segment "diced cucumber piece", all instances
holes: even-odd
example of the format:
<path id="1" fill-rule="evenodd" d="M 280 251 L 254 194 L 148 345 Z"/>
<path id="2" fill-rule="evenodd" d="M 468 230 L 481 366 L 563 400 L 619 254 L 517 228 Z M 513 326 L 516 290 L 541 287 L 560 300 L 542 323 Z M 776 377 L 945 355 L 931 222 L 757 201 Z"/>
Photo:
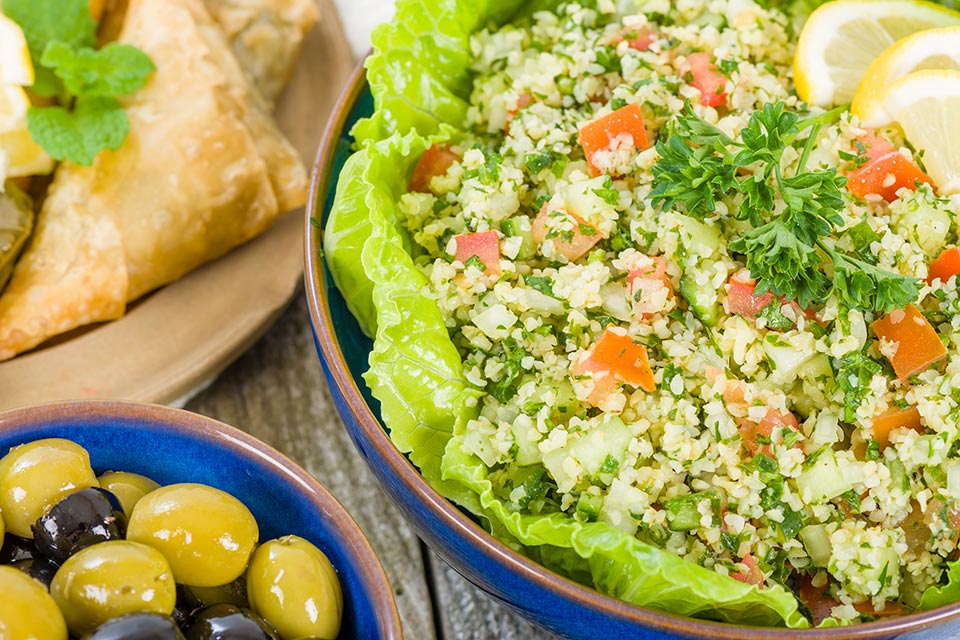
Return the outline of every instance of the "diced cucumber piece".
<path id="1" fill-rule="evenodd" d="M 715 257 L 721 245 L 721 237 L 720 230 L 688 216 L 680 215 L 679 220 L 679 229 L 682 242 L 687 251 L 704 258 L 710 258 Z"/>
<path id="2" fill-rule="evenodd" d="M 599 177 L 582 182 L 574 183 L 560 188 L 559 191 L 564 201 L 565 209 L 590 224 L 595 226 L 602 221 L 604 213 L 614 208 L 595 192 L 604 190 L 607 177 Z"/>
<path id="3" fill-rule="evenodd" d="M 633 317 L 633 311 L 631 303 L 628 299 L 628 294 L 625 286 L 620 282 L 611 282 L 604 285 L 600 288 L 600 293 L 602 300 L 602 309 L 613 317 L 624 322 L 629 322 Z"/>
<path id="4" fill-rule="evenodd" d="M 555 394 L 555 400 L 552 404 L 555 410 L 551 417 L 556 422 L 561 423 L 565 422 L 579 411 L 581 407 L 581 403 L 576 397 L 572 384 L 568 380 L 564 380 L 554 384 L 551 387 Z"/>
<path id="5" fill-rule="evenodd" d="M 529 218 L 525 216 L 517 216 L 506 219 L 500 223 L 500 229 L 505 235 L 513 237 L 519 237 L 522 241 L 517 255 L 515 260 L 527 260 L 534 256 L 536 252 L 536 247 L 532 239 L 531 230 L 532 224 Z"/>
<path id="6" fill-rule="evenodd" d="M 501 340 L 509 335 L 510 330 L 519 318 L 502 304 L 495 304 L 479 314 L 473 317 L 473 324 L 477 327 L 490 338 L 494 340 Z"/>
<path id="7" fill-rule="evenodd" d="M 831 446 L 839 441 L 842 435 L 842 432 L 839 425 L 839 417 L 835 414 L 829 411 L 824 410 L 819 413 L 815 421 L 809 437 L 812 443 L 818 446 Z"/>
<path id="8" fill-rule="evenodd" d="M 947 242 L 951 224 L 950 214 L 944 209 L 937 206 L 937 201 L 924 188 L 901 202 L 891 210 L 894 219 L 892 227 L 896 230 L 904 229 L 913 240 L 918 243 L 928 257 L 936 257 Z M 896 215 L 899 208 L 899 217 Z"/>
<path id="9" fill-rule="evenodd" d="M 593 476 L 599 473 L 601 468 L 608 457 L 621 461 L 628 446 L 633 436 L 619 417 L 607 414 L 599 425 L 593 426 L 585 435 L 575 442 L 571 448 L 571 452 L 579 462 L 586 473 Z"/>
<path id="10" fill-rule="evenodd" d="M 692 269 L 686 271 L 680 279 L 679 290 L 681 294 L 687 301 L 693 314 L 705 325 L 709 327 L 715 326 L 719 316 L 719 307 L 716 292 L 703 289 L 695 281 L 695 273 Z"/>
<path id="11" fill-rule="evenodd" d="M 768 335 L 762 344 L 765 353 L 773 370 L 772 379 L 779 384 L 789 383 L 797 378 L 800 367 L 816 353 L 815 344 L 812 340 L 807 345 L 798 345 L 792 342 L 786 342 L 775 335 Z"/>
<path id="12" fill-rule="evenodd" d="M 797 367 L 796 372 L 797 377 L 813 383 L 824 383 L 825 386 L 830 387 L 833 379 L 833 371 L 830 363 L 829 356 L 823 353 L 817 353 L 806 360 Z"/>
<path id="13" fill-rule="evenodd" d="M 511 429 L 517 449 L 517 454 L 515 460 L 516 465 L 521 466 L 531 465 L 540 462 L 542 455 L 538 447 L 538 440 L 530 440 L 529 435 L 532 428 L 535 432 L 534 422 L 529 416 L 521 414 L 511 423 Z"/>
<path id="14" fill-rule="evenodd" d="M 826 502 L 852 489 L 852 485 L 845 480 L 832 449 L 824 446 L 816 455 L 814 462 L 797 477 L 796 482 L 801 498 L 806 502 Z"/>
<path id="15" fill-rule="evenodd" d="M 593 522 L 597 520 L 600 514 L 603 503 L 603 496 L 586 493 L 582 493 L 579 498 L 577 503 L 576 510 L 577 514 L 581 516 L 584 521 Z"/>
<path id="16" fill-rule="evenodd" d="M 832 547 L 830 541 L 826 525 L 822 524 L 808 525 L 799 531 L 799 536 L 814 567 L 826 567 L 829 562 L 832 551 Z"/>
<path id="17" fill-rule="evenodd" d="M 586 431 L 570 435 L 566 446 L 543 455 L 542 462 L 563 492 L 565 488 L 572 488 L 580 478 L 571 477 L 565 465 L 567 458 L 571 458 L 578 464 L 581 471 L 588 476 L 598 475 L 608 456 L 622 462 L 626 449 L 633 436 L 618 416 L 608 414 L 595 420 Z"/>
<path id="18" fill-rule="evenodd" d="M 699 528 L 702 514 L 699 509 L 701 503 L 708 500 L 711 504 L 711 509 L 715 514 L 720 503 L 715 491 L 706 491 L 673 498 L 664 503 L 668 528 L 674 531 L 691 531 Z"/>

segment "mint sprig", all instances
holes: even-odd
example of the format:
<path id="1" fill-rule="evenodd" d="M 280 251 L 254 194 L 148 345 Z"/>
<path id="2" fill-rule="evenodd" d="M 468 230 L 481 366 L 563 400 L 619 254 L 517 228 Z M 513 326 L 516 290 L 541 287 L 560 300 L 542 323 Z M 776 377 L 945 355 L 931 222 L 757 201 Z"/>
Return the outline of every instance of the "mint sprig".
<path id="1" fill-rule="evenodd" d="M 38 95 L 58 98 L 59 106 L 31 107 L 28 113 L 28 127 L 31 137 L 53 158 L 60 161 L 66 160 L 82 166 L 90 166 L 102 150 L 118 150 L 129 133 L 130 124 L 126 114 L 117 98 L 140 90 L 155 70 L 153 63 L 144 52 L 130 45 L 113 43 L 96 50 L 97 22 L 90 16 L 88 0 L 4 0 L 3 12 L 20 25 L 24 32 L 35 70 L 36 80 L 32 89 Z"/>
<path id="2" fill-rule="evenodd" d="M 35 83 L 32 89 L 36 94 L 45 97 L 61 97 L 63 92 L 61 83 L 53 71 L 41 64 L 41 58 L 49 42 L 59 41 L 73 47 L 95 47 L 97 40 L 97 24 L 90 13 L 88 0 L 4 0 L 2 12 L 19 25 L 24 33 L 35 70 Z"/>

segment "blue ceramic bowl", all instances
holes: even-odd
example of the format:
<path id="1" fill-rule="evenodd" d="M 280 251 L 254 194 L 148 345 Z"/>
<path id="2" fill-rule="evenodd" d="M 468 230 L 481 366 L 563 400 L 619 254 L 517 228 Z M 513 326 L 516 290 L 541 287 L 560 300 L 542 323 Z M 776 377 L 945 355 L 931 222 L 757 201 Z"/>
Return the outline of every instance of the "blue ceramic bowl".
<path id="1" fill-rule="evenodd" d="M 162 485 L 185 482 L 203 483 L 226 491 L 244 503 L 257 519 L 262 541 L 290 534 L 308 539 L 326 554 L 339 574 L 344 596 L 344 612 L 340 638 L 384 639 L 399 640 L 402 636 L 399 616 L 390 585 L 374 551 L 346 510 L 311 476 L 279 452 L 239 430 L 197 414 L 153 405 L 108 402 L 78 402 L 46 405 L 0 413 L 0 457 L 14 446 L 45 438 L 66 438 L 88 449 L 94 471 L 121 470 L 146 475 Z"/>
<path id="2" fill-rule="evenodd" d="M 537 625 L 565 637 L 587 640 L 625 638 L 641 640 L 667 640 L 673 638 L 694 638 L 714 640 L 758 640 L 762 638 L 817 640 L 935 640 L 960 638 L 960 604 L 888 620 L 844 628 L 809 630 L 793 630 L 747 627 L 703 621 L 645 609 L 610 598 L 549 571 L 494 539 L 466 514 L 434 491 L 405 456 L 394 447 L 380 419 L 379 406 L 362 380 L 372 343 L 361 331 L 336 288 L 322 257 L 322 228 L 333 203 L 338 176 L 351 150 L 352 139 L 348 133 L 356 121 L 371 114 L 374 106 L 362 68 L 357 69 L 329 123 L 315 166 L 306 218 L 306 287 L 317 347 L 336 407 L 366 462 L 420 536 L 435 551 L 466 578 Z"/>

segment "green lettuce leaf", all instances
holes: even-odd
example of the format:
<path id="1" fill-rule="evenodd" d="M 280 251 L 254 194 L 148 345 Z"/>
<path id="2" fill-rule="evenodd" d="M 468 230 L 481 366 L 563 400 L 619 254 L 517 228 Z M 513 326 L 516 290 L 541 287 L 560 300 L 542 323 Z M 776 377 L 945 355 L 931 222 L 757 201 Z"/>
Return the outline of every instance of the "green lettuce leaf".
<path id="1" fill-rule="evenodd" d="M 324 239 L 324 252 L 337 285 L 364 330 L 375 338 L 365 379 L 373 394 L 382 404 L 382 418 L 393 440 L 440 493 L 473 513 L 498 539 L 563 575 L 633 603 L 678 614 L 759 625 L 809 626 L 792 595 L 780 587 L 757 589 L 684 560 L 603 523 L 581 523 L 564 513 L 537 515 L 513 513 L 495 495 L 484 464 L 460 446 L 467 422 L 475 416 L 479 392 L 465 381 L 462 362 L 435 303 L 424 292 L 428 282 L 411 258 L 411 243 L 398 218 L 397 202 L 405 190 L 413 165 L 426 148 L 439 141 L 454 139 L 465 117 L 470 88 L 468 37 L 479 28 L 556 5 L 556 0 L 400 0 L 395 21 L 376 30 L 373 38 L 377 51 L 368 61 L 368 80 L 374 94 L 375 113 L 352 129 L 359 151 L 350 158 L 342 172 Z"/>
<path id="2" fill-rule="evenodd" d="M 943 605 L 950 604 L 960 601 L 960 561 L 947 562 L 947 581 L 946 585 L 930 587 L 922 594 L 920 603 L 918 609 L 925 610 L 932 609 Z"/>
<path id="3" fill-rule="evenodd" d="M 351 310 L 374 339 L 374 348 L 369 357 L 370 368 L 364 377 L 374 396 L 381 402 L 382 417 L 399 449 L 408 454 L 427 480 L 452 499 L 471 500 L 458 486 L 444 486 L 440 473 L 441 457 L 455 427 L 473 416 L 477 393 L 464 379 L 460 357 L 449 337 L 437 304 L 423 294 L 428 280 L 415 266 L 409 252 L 409 243 L 397 221 L 396 201 L 407 185 L 407 170 L 432 141 L 412 133 L 371 144 L 349 158 L 343 170 L 340 185 L 324 238 L 324 250 L 336 282 Z"/>
<path id="4" fill-rule="evenodd" d="M 486 515 L 497 519 L 516 540 L 529 547 L 549 546 L 553 559 L 551 567 L 569 574 L 583 567 L 564 555 L 557 556 L 557 549 L 571 549 L 587 562 L 594 586 L 604 593 L 638 605 L 678 614 L 753 625 L 807 627 L 809 622 L 799 613 L 797 599 L 782 587 L 777 586 L 760 589 L 737 581 L 683 559 L 601 522 L 581 523 L 561 511 L 545 515 L 521 514 L 511 510 L 496 496 L 486 468 L 480 459 L 463 451 L 461 430 L 448 444 L 442 467 L 444 478 L 456 481 L 476 493 Z"/>
<path id="5" fill-rule="evenodd" d="M 376 28 L 371 37 L 375 53 L 366 61 L 367 79 L 374 97 L 375 111 L 372 117 L 357 123 L 351 133 L 360 144 L 370 140 L 381 140 L 398 131 L 404 133 L 412 129 L 424 136 L 439 132 L 441 122 L 458 128 L 465 120 L 471 86 L 469 69 L 469 39 L 472 34 L 489 23 L 499 24 L 521 13 L 530 14 L 537 10 L 555 7 L 560 0 L 535 0 L 529 3 L 522 0 L 401 0 L 397 5 L 394 21 Z"/>

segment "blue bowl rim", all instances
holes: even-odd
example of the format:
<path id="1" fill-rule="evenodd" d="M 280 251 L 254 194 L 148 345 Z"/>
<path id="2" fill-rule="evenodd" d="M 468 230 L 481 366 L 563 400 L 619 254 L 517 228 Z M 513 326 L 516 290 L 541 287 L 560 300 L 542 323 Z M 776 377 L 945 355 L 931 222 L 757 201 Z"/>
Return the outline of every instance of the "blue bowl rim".
<path id="1" fill-rule="evenodd" d="M 391 586 L 378 556 L 355 520 L 333 495 L 315 478 L 287 456 L 269 445 L 238 429 L 212 418 L 184 410 L 153 404 L 119 401 L 102 401 L 92 400 L 49 403 L 0 412 L 0 432 L 28 431 L 39 424 L 67 420 L 82 425 L 114 419 L 133 420 L 147 424 L 161 434 L 165 432 L 181 432 L 212 446 L 230 449 L 231 453 L 255 463 L 268 463 L 321 513 L 342 543 L 348 557 L 361 578 L 362 587 L 374 604 L 378 627 L 384 634 L 383 639 L 402 640 L 401 621 Z"/>
<path id="2" fill-rule="evenodd" d="M 376 456 L 389 470 L 404 492 L 418 497 L 431 518 L 502 569 L 516 574 L 532 585 L 570 603 L 640 627 L 696 638 L 710 638 L 718 640 L 761 640 L 773 637 L 786 640 L 877 640 L 929 628 L 960 616 L 960 603 L 848 627 L 797 629 L 774 627 L 752 627 L 698 619 L 649 609 L 618 600 L 550 571 L 497 540 L 431 486 L 404 454 L 399 451 L 378 419 L 371 410 L 352 376 L 337 338 L 331 315 L 325 278 L 326 266 L 322 257 L 323 229 L 326 195 L 336 187 L 334 169 L 335 150 L 351 113 L 367 84 L 364 58 L 353 72 L 328 122 L 313 167 L 304 220 L 305 289 L 312 323 L 320 350 L 340 394 L 360 428 L 363 441 L 371 448 L 369 455 Z"/>

